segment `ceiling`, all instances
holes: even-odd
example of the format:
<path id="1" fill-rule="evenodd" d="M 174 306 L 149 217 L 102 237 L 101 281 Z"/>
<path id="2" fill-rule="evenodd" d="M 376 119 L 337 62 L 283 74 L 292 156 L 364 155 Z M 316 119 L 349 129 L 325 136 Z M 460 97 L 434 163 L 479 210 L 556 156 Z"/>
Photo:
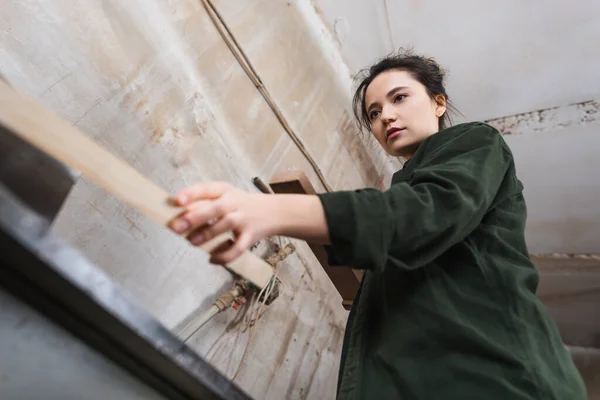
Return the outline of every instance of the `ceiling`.
<path id="1" fill-rule="evenodd" d="M 519 178 L 523 181 L 529 212 L 527 231 L 528 245 L 532 253 L 600 253 L 600 158 L 596 154 L 600 148 L 600 10 L 600 4 L 589 0 L 564 1 L 548 0 L 489 2 L 462 0 L 452 2 L 407 0 L 381 0 L 368 2 L 360 0 L 317 0 L 315 6 L 332 30 L 352 74 L 396 48 L 411 47 L 418 53 L 434 57 L 448 70 L 447 88 L 451 99 L 462 114 L 455 117 L 455 123 L 470 120 L 488 121 L 502 131 L 515 156 Z"/>

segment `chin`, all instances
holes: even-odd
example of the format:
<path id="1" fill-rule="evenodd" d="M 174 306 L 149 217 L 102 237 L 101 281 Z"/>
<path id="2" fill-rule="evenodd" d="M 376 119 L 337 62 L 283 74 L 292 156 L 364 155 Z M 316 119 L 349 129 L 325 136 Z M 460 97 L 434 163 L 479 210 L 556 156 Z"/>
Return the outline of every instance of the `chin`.
<path id="1" fill-rule="evenodd" d="M 396 156 L 401 156 L 406 153 L 408 152 L 408 148 L 411 147 L 405 144 L 396 142 L 395 142 L 388 146 L 388 152 Z"/>
<path id="2" fill-rule="evenodd" d="M 397 157 L 405 157 L 406 152 L 388 148 L 386 151 L 390 156 Z"/>
<path id="3" fill-rule="evenodd" d="M 387 152 L 391 155 L 397 157 L 402 157 L 406 158 L 412 156 L 416 150 L 419 144 L 405 143 L 401 143 L 395 142 L 390 146 L 388 146 Z"/>

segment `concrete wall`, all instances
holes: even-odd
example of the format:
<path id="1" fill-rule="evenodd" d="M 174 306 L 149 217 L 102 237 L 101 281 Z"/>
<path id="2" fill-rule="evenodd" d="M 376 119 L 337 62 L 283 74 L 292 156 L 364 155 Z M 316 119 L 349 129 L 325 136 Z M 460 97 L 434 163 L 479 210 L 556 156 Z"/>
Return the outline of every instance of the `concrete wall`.
<path id="1" fill-rule="evenodd" d="M 528 220 L 526 233 L 530 252 L 538 254 L 557 253 L 589 253 L 596 254 L 600 253 L 600 182 L 598 175 L 600 168 L 600 159 L 597 154 L 600 149 L 600 119 L 587 121 L 575 119 L 570 120 L 560 127 L 552 126 L 552 120 L 558 120 L 567 111 L 559 109 L 536 129 L 534 124 L 524 128 L 524 132 L 505 136 L 506 141 L 511 148 L 515 157 L 518 175 L 525 187 L 524 192 L 528 205 Z M 600 108 L 594 113 L 587 114 L 600 116 Z M 532 121 L 531 117 L 524 121 Z"/>
<path id="2" fill-rule="evenodd" d="M 41 0 L 5 0 L 0 17 L 0 72 L 17 88 L 34 97 L 85 132 L 170 192 L 199 180 L 225 180 L 252 191 L 251 178 L 257 175 L 267 181 L 276 173 L 291 170 L 304 170 L 318 190 L 323 190 L 313 171 L 224 43 L 199 0 L 89 0 L 53 3 Z M 349 74 L 328 31 L 308 1 L 279 2 L 254 0 L 242 3 L 218 1 L 214 2 L 254 65 L 266 87 L 335 189 L 384 185 L 398 165 L 382 155 L 373 143 L 360 141 L 349 119 Z M 285 284 L 285 291 L 253 329 L 245 331 L 233 321 L 237 313 L 231 309 L 216 317 L 188 341 L 191 345 L 256 399 L 332 398 L 335 390 L 342 336 L 346 317 L 339 295 L 305 244 L 296 241 L 297 251 L 281 264 L 280 275 Z M 78 179 L 54 227 L 108 273 L 166 325 L 176 330 L 189 315 L 209 307 L 218 294 L 229 288 L 233 279 L 225 269 L 208 264 L 206 256 L 82 178 Z"/>

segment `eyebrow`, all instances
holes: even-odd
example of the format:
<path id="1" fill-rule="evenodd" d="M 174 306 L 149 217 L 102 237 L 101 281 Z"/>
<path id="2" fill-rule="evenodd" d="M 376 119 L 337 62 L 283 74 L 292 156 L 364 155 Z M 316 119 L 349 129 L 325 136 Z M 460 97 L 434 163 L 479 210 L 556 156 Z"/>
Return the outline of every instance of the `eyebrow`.
<path id="1" fill-rule="evenodd" d="M 392 95 L 396 92 L 405 89 L 409 88 L 408 87 L 400 86 L 396 87 L 395 87 L 389 91 L 386 95 L 386 97 L 390 97 Z M 376 102 L 372 103 L 371 104 L 367 109 L 367 113 L 369 113 L 372 108 L 378 103 Z"/>

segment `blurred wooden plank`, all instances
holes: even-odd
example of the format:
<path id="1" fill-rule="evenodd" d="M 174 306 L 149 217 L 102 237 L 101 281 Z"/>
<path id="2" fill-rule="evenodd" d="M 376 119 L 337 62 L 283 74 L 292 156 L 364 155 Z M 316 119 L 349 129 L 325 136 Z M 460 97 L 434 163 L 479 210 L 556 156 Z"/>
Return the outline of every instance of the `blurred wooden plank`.
<path id="1" fill-rule="evenodd" d="M 170 196 L 165 190 L 156 185 L 120 159 L 112 154 L 76 128 L 35 101 L 22 95 L 0 80 L 0 124 L 7 130 L 50 155 L 59 161 L 79 171 L 90 180 L 162 225 L 166 225 L 183 210 L 169 203 Z M 273 267 L 247 250 L 242 256 L 225 266 L 230 270 L 251 281 L 259 287 L 264 287 L 273 275 Z M 230 239 L 231 235 L 222 235 L 200 247 L 209 254 Z"/>

